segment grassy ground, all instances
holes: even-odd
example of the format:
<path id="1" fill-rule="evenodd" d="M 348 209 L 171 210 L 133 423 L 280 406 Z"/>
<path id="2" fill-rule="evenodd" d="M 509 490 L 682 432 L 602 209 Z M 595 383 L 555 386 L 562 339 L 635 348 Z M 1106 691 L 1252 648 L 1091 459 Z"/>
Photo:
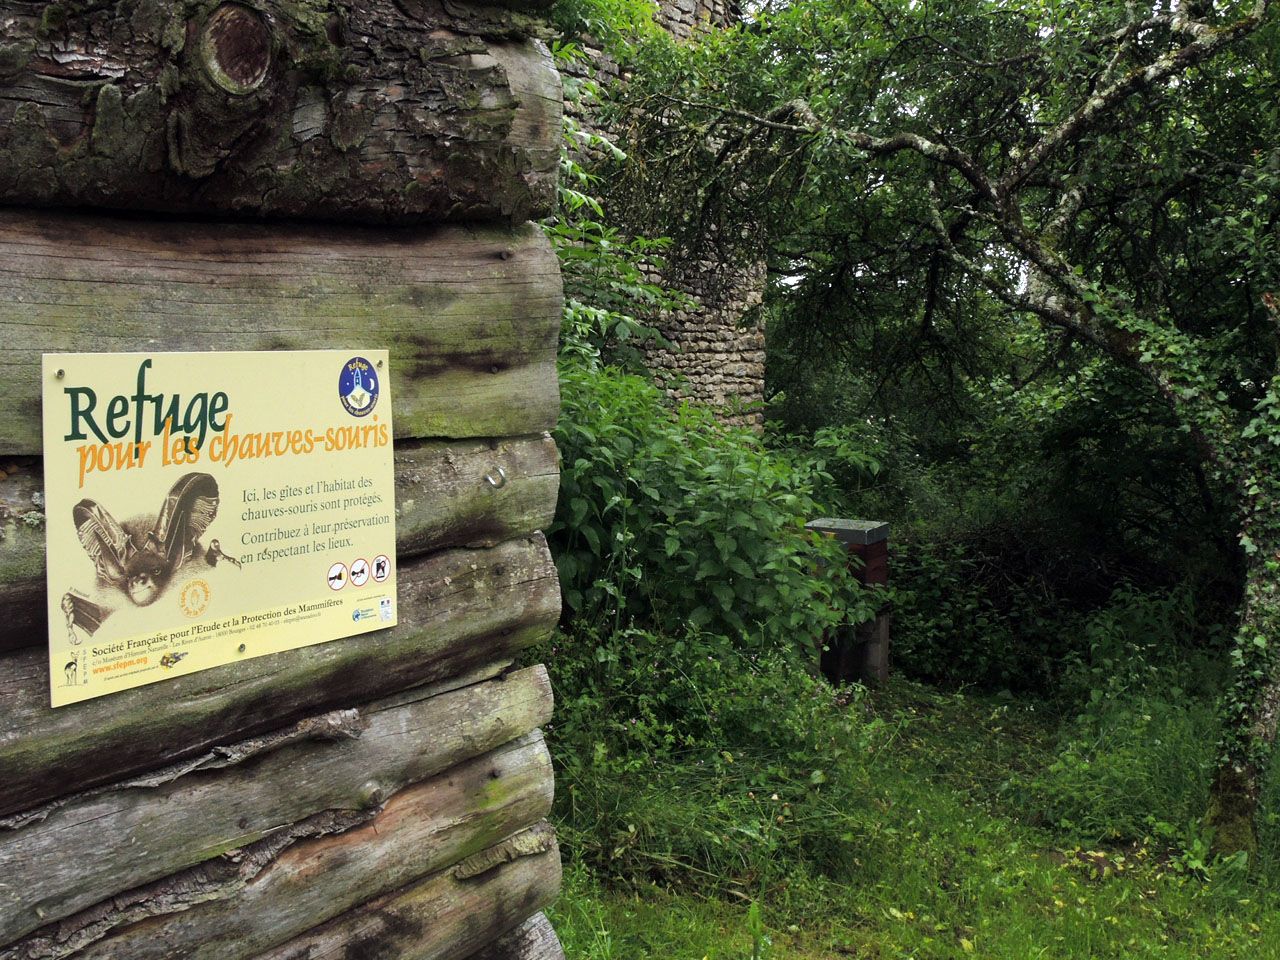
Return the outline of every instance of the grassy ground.
<path id="1" fill-rule="evenodd" d="M 570 960 L 713 960 L 842 958 L 1193 958 L 1280 958 L 1280 894 L 1276 890 L 1275 828 L 1268 830 L 1269 852 L 1248 876 L 1236 865 L 1207 865 L 1196 842 L 1176 848 L 1157 840 L 1080 845 L 1059 825 L 1047 825 L 1019 785 L 1051 765 L 1057 755 L 1058 721 L 1028 706 L 988 697 L 937 694 L 925 687 L 898 681 L 853 707 L 880 721 L 880 734 L 868 750 L 868 783 L 856 794 L 864 807 L 843 837 L 848 869 L 841 878 L 800 870 L 752 871 L 740 885 L 663 869 L 638 879 L 636 870 L 614 871 L 608 883 L 570 853 L 564 893 L 552 913 Z M 709 835 L 726 829 L 716 821 L 706 828 Z M 749 915 L 753 900 L 760 906 L 758 920 Z M 664 772 L 654 769 L 646 779 L 660 781 Z M 674 792 L 681 772 L 669 771 Z"/>

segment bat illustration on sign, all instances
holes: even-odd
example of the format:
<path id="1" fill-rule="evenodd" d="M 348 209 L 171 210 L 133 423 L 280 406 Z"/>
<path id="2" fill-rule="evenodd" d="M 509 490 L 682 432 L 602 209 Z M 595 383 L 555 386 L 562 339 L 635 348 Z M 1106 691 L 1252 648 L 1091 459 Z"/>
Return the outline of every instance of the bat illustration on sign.
<path id="1" fill-rule="evenodd" d="M 190 472 L 179 479 L 166 496 L 156 517 L 138 517 L 120 524 L 101 504 L 89 499 L 81 500 L 73 509 L 73 518 L 79 539 L 95 565 L 100 582 L 119 588 L 135 605 L 144 606 L 156 600 L 175 571 L 197 552 L 197 543 L 216 517 L 219 500 L 218 484 L 210 474 Z"/>
<path id="2" fill-rule="evenodd" d="M 62 597 L 61 608 L 65 616 L 69 640 L 74 645 L 81 643 L 83 639 L 77 634 L 77 629 L 90 636 L 96 632 L 103 622 L 113 611 L 104 607 L 73 591 L 69 591 Z"/>

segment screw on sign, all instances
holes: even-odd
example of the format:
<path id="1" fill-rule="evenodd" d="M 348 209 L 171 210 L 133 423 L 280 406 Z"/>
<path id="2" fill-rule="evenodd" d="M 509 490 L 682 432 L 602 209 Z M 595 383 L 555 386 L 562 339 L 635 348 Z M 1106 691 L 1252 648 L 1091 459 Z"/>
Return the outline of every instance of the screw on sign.
<path id="1" fill-rule="evenodd" d="M 368 580 L 370 572 L 369 564 L 365 559 L 361 558 L 354 561 L 351 566 L 350 571 L 350 580 L 353 586 L 358 587 L 363 586 Z"/>

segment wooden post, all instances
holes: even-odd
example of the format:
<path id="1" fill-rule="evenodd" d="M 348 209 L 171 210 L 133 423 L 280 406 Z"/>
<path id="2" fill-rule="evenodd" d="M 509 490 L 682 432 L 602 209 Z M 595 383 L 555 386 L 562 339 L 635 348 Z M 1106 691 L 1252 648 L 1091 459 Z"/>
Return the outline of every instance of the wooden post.
<path id="1" fill-rule="evenodd" d="M 870 623 L 843 626 L 825 640 L 820 662 L 822 673 L 834 684 L 852 681 L 882 682 L 888 679 L 890 644 L 890 614 L 882 609 Z M 885 522 L 826 518 L 808 522 L 807 528 L 839 540 L 845 547 L 851 559 L 851 569 L 860 581 L 869 586 L 888 586 L 888 547 L 889 525 Z"/>

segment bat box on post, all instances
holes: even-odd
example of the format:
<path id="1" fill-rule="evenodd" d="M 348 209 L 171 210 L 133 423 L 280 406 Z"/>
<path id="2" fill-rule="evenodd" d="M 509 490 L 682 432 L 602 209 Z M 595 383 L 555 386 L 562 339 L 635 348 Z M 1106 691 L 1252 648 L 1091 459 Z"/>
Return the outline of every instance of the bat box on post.
<path id="1" fill-rule="evenodd" d="M 866 682 L 884 682 L 889 674 L 890 634 L 890 613 L 882 609 L 873 620 L 867 623 L 840 627 L 825 639 L 820 661 L 821 671 L 833 685 L 855 681 Z M 807 523 L 805 527 L 842 542 L 850 557 L 850 569 L 861 582 L 869 586 L 888 586 L 888 548 L 889 524 L 885 522 L 829 518 L 822 518 Z"/>

